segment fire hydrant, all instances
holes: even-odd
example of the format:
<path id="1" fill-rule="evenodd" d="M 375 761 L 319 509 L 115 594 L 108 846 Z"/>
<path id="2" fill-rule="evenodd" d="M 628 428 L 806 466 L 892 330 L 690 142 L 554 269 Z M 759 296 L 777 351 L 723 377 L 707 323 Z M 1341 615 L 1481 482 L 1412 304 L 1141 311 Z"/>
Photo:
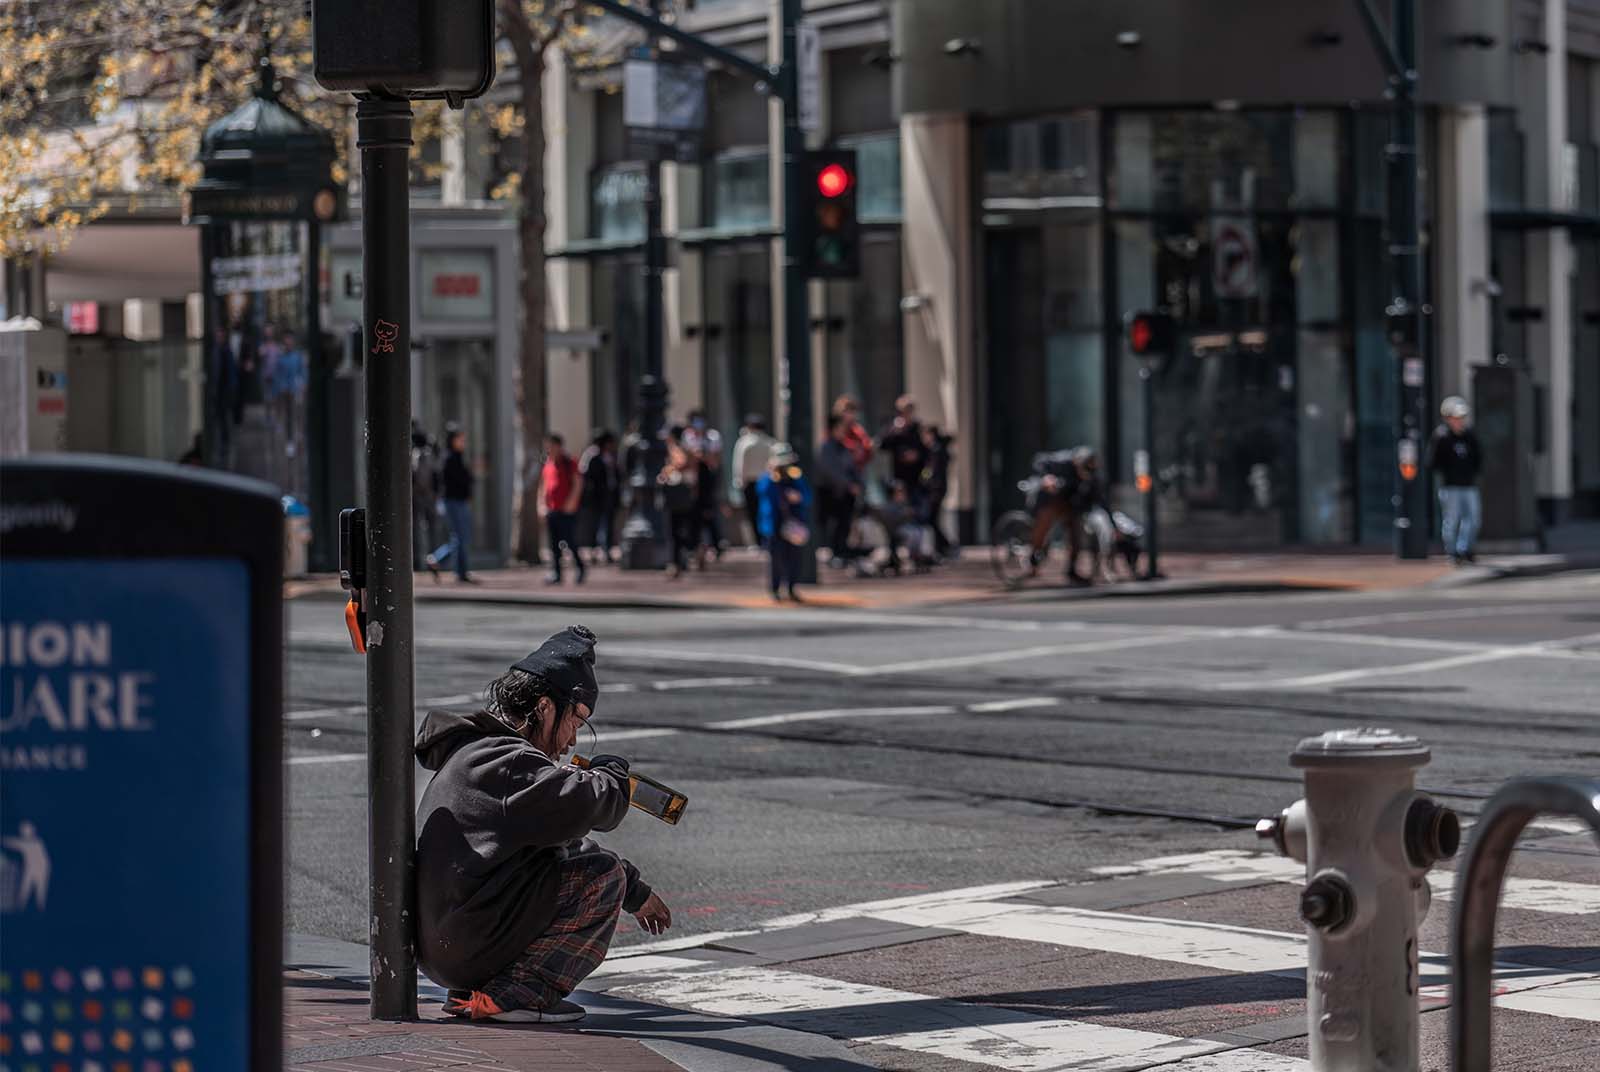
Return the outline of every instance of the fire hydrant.
<path id="1" fill-rule="evenodd" d="M 1307 878 L 1299 908 L 1307 928 L 1309 955 L 1307 982 L 1311 1066 L 1314 1072 L 1415 1072 L 1418 1066 L 1418 929 L 1432 899 L 1425 874 L 1437 861 L 1455 855 L 1461 831 L 1456 814 L 1415 790 L 1415 771 L 1430 760 L 1430 750 L 1415 738 L 1380 729 L 1337 730 L 1301 741 L 1291 756 L 1292 765 L 1304 771 L 1304 798 L 1256 827 L 1259 836 L 1272 840 L 1282 854 L 1307 863 Z"/>

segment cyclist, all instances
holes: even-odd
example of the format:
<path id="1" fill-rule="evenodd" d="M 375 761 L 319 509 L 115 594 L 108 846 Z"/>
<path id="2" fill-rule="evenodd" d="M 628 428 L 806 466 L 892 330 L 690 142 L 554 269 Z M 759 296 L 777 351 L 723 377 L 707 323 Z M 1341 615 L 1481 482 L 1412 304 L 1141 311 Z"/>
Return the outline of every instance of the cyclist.
<path id="1" fill-rule="evenodd" d="M 1069 548 L 1066 578 L 1071 585 L 1091 584 L 1091 578 L 1078 573 L 1077 564 L 1087 523 L 1096 528 L 1098 573 L 1105 580 L 1108 576 L 1105 559 L 1115 540 L 1115 533 L 1102 531 L 1110 527 L 1110 512 L 1103 482 L 1099 478 L 1098 454 L 1090 446 L 1081 446 L 1066 450 L 1040 453 L 1032 462 L 1036 489 L 1033 504 L 1034 521 L 1031 544 L 1030 576 L 1035 576 L 1047 552 L 1051 533 L 1057 524 L 1065 524 Z"/>

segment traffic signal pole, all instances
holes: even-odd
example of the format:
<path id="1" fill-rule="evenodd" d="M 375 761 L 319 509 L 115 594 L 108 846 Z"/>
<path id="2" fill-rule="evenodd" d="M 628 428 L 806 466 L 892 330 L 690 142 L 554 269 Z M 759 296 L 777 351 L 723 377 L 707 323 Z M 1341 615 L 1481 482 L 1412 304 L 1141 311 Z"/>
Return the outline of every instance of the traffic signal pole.
<path id="1" fill-rule="evenodd" d="M 637 403 L 639 444 L 629 478 L 631 497 L 629 515 L 622 532 L 622 567 L 629 570 L 659 570 L 666 563 L 667 524 L 660 508 L 657 485 L 666 455 L 661 435 L 669 392 L 664 375 L 664 327 L 663 276 L 665 268 L 665 248 L 662 228 L 661 162 L 654 156 L 647 162 L 644 201 L 646 233 L 644 274 L 644 370 L 639 382 Z M 651 18 L 659 19 L 660 0 L 651 0 Z"/>
<path id="2" fill-rule="evenodd" d="M 786 410 L 786 436 L 808 470 L 815 446 L 809 300 L 804 260 L 806 235 L 805 207 L 806 149 L 799 114 L 798 30 L 802 13 L 802 0 L 779 0 L 782 63 L 776 68 L 764 66 L 615 0 L 590 0 L 590 5 L 639 26 L 654 36 L 667 38 L 688 51 L 712 59 L 776 91 L 783 105 L 784 193 L 783 253 L 784 349 L 782 397 Z M 802 565 L 807 580 L 814 579 L 815 555 L 804 555 Z M 660 323 L 659 315 L 646 318 Z"/>
<path id="3" fill-rule="evenodd" d="M 409 183 L 412 111 L 405 100 L 365 97 L 357 101 L 357 146 L 361 156 L 362 196 L 364 362 L 366 399 L 367 667 L 368 727 L 371 1017 L 383 1020 L 416 1020 L 415 897 L 413 585 L 410 425 L 411 421 Z"/>
<path id="4" fill-rule="evenodd" d="M 1403 559 L 1426 559 L 1430 542 L 1427 478 L 1420 464 L 1428 422 L 1424 273 L 1421 227 L 1416 0 L 1392 0 L 1392 34 L 1386 33 L 1370 0 L 1357 0 L 1365 25 L 1388 72 L 1392 112 L 1390 141 L 1387 147 L 1389 190 L 1387 247 L 1390 261 L 1392 298 L 1385 311 L 1387 332 L 1394 358 L 1396 380 L 1394 510 L 1396 556 Z"/>

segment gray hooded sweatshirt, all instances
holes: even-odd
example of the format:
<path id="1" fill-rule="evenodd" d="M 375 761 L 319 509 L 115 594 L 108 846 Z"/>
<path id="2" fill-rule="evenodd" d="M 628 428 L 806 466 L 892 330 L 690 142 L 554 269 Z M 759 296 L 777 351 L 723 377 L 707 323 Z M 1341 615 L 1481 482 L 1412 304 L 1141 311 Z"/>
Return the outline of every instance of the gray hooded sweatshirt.
<path id="1" fill-rule="evenodd" d="M 568 855 L 601 850 L 585 835 L 617 828 L 629 809 L 628 786 L 605 769 L 585 770 L 558 765 L 486 711 L 467 714 L 434 711 L 425 716 L 414 749 L 421 765 L 434 772 L 417 809 L 418 958 L 430 979 L 450 988 L 477 989 L 505 968 L 551 925 L 556 915 L 561 863 Z M 627 878 L 623 909 L 637 912 L 651 892 L 632 865 L 622 859 Z"/>

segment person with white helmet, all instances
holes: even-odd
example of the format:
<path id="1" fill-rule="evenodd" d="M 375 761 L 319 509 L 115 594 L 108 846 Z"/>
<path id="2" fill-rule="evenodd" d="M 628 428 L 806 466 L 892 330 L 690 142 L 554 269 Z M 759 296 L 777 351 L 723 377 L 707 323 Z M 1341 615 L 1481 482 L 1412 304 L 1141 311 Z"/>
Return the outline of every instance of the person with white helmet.
<path id="1" fill-rule="evenodd" d="M 1460 396 L 1450 396 L 1441 403 L 1440 410 L 1444 422 L 1434 433 L 1428 453 L 1427 465 L 1438 477 L 1441 512 L 1441 535 L 1445 551 L 1457 566 L 1475 561 L 1474 545 L 1481 524 L 1482 510 L 1478 482 L 1482 467 L 1481 444 L 1470 427 L 1471 407 Z"/>

